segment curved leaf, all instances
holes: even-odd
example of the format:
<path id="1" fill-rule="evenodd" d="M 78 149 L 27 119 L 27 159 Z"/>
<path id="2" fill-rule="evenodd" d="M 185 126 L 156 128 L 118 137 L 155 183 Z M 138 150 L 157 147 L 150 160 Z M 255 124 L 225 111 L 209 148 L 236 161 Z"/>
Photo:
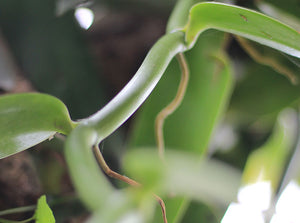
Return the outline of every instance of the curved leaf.
<path id="1" fill-rule="evenodd" d="M 296 57 L 300 58 L 300 33 L 288 26 L 276 20 L 255 11 L 235 6 L 213 2 L 215 3 L 200 3 L 191 8 L 189 21 L 186 27 L 186 41 L 190 47 L 194 44 L 200 34 L 205 30 L 212 28 L 242 36 L 249 39 Z"/>
<path id="2" fill-rule="evenodd" d="M 8 95 L 0 97 L 0 133 L 1 137 L 0 144 L 0 159 L 14 154 L 29 148 L 47 139 L 52 136 L 57 132 L 64 134 L 68 134 L 70 131 L 76 124 L 72 122 L 69 116 L 68 111 L 64 104 L 56 98 L 48 95 L 35 93 L 30 93 L 26 94 L 18 94 Z"/>
<path id="3" fill-rule="evenodd" d="M 36 223 L 55 223 L 55 219 L 53 215 L 52 211 L 48 205 L 46 200 L 46 196 L 44 195 L 38 199 L 37 208 L 35 214 L 36 219 Z"/>

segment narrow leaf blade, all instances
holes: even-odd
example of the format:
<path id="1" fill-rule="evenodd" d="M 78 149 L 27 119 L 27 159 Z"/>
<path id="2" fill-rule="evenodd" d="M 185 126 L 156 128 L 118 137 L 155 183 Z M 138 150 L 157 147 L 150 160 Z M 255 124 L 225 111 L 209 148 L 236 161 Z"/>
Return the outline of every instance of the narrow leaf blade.
<path id="1" fill-rule="evenodd" d="M 247 9 L 235 6 L 213 2 L 215 3 L 199 3 L 191 8 L 189 21 L 186 27 L 186 40 L 190 47 L 193 45 L 200 33 L 207 29 L 215 29 L 239 35 L 262 44 L 273 48 L 293 56 L 300 58 L 300 33 L 288 26 L 272 18 L 260 13 Z"/>

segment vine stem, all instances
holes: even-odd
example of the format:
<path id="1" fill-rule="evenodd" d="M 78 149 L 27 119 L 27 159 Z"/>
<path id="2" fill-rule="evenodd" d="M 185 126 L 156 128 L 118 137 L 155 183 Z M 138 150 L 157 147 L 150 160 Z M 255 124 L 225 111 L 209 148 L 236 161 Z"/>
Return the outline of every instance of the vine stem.
<path id="1" fill-rule="evenodd" d="M 181 71 L 181 78 L 177 93 L 175 97 L 157 116 L 155 122 L 155 135 L 158 148 L 159 157 L 163 160 L 164 158 L 164 154 L 165 146 L 164 142 L 163 129 L 164 123 L 167 117 L 170 115 L 179 107 L 183 100 L 186 91 L 189 78 L 189 71 L 187 63 L 183 53 L 177 53 L 176 57 L 179 63 Z"/>
<path id="2" fill-rule="evenodd" d="M 31 206 L 26 206 L 22 207 L 14 208 L 1 211 L 0 212 L 0 216 L 12 214 L 24 212 L 34 211 L 36 207 L 36 205 L 29 205 Z"/>
<path id="3" fill-rule="evenodd" d="M 19 221 L 8 220 L 4 219 L 0 219 L 0 223 L 25 223 L 33 221 L 35 218 L 35 216 L 33 216 L 30 218 L 25 220 Z"/>
<path id="4" fill-rule="evenodd" d="M 146 99 L 152 91 L 160 79 L 169 64 L 175 55 L 186 50 L 184 39 L 184 33 L 180 32 L 174 32 L 176 33 L 167 34 L 158 40 L 156 44 L 151 48 L 144 61 L 134 76 L 124 88 L 103 108 L 93 115 L 86 119 L 82 120 L 80 124 L 92 127 L 98 133 L 98 143 L 108 136 L 126 121 L 139 107 Z"/>
<path id="5" fill-rule="evenodd" d="M 105 173 L 109 176 L 113 178 L 124 182 L 131 186 L 138 187 L 142 186 L 141 184 L 136 181 L 131 179 L 112 170 L 110 168 L 107 164 L 98 146 L 93 146 L 93 150 L 97 160 L 100 166 Z M 161 208 L 162 212 L 164 223 L 167 223 L 166 210 L 165 204 L 162 198 L 155 194 L 153 194 L 153 195 L 158 202 Z"/>

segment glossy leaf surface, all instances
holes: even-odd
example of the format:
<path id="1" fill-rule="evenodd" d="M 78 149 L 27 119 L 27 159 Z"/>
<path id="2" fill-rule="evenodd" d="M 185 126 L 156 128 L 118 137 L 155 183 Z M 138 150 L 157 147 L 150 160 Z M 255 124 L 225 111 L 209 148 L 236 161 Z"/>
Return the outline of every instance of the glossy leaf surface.
<path id="1" fill-rule="evenodd" d="M 0 158 L 6 157 L 29 148 L 53 136 L 57 132 L 67 135 L 76 124 L 71 121 L 66 107 L 61 101 L 54 97 L 48 95 L 32 93 L 28 94 L 18 94 L 3 96 L 0 99 L 0 132 L 1 136 L 0 147 Z"/>
<path id="2" fill-rule="evenodd" d="M 189 45 L 193 45 L 200 33 L 207 29 L 216 29 L 242 36 L 249 39 L 296 57 L 300 58 L 300 33 L 288 26 L 272 18 L 257 12 L 239 7 L 218 3 L 200 3 L 191 8 L 190 14 L 190 18 L 186 28 L 186 40 Z"/>

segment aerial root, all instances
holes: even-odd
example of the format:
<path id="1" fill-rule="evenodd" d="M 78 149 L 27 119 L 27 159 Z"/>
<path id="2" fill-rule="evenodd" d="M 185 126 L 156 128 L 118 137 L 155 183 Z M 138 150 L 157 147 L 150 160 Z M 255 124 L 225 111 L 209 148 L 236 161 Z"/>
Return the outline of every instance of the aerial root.
<path id="1" fill-rule="evenodd" d="M 179 63 L 181 70 L 181 78 L 177 93 L 174 99 L 156 116 L 155 123 L 155 135 L 158 148 L 159 157 L 163 160 L 164 158 L 164 151 L 165 149 L 163 131 L 163 126 L 166 118 L 176 110 L 180 105 L 184 97 L 186 91 L 189 78 L 189 71 L 186 60 L 183 54 L 184 53 L 178 53 L 176 57 Z"/>
<path id="2" fill-rule="evenodd" d="M 295 73 L 283 65 L 278 61 L 276 59 L 267 57 L 263 55 L 259 52 L 253 47 L 251 45 L 247 40 L 241 37 L 237 36 L 235 36 L 236 39 L 240 45 L 248 54 L 252 59 L 258 63 L 269 66 L 270 67 L 279 73 L 285 76 L 290 80 L 292 84 L 297 84 L 298 80 L 296 75 L 294 74 Z"/>
<path id="3" fill-rule="evenodd" d="M 93 149 L 94 153 L 99 164 L 103 171 L 109 176 L 113 178 L 124 182 L 130 185 L 135 187 L 139 187 L 142 186 L 141 184 L 136 181 L 131 179 L 116 172 L 110 169 L 110 168 L 107 164 L 98 146 L 94 146 Z M 164 223 L 167 223 L 166 210 L 164 202 L 158 195 L 154 194 L 153 195 L 158 202 L 161 208 L 163 217 Z"/>

